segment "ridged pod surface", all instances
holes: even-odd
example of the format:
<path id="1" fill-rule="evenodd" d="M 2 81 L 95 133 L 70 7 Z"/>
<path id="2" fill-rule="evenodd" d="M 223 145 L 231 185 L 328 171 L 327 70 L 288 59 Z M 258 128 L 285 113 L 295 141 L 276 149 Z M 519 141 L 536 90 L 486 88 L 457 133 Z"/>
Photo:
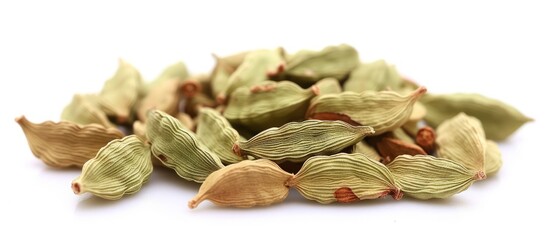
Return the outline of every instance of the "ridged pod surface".
<path id="1" fill-rule="evenodd" d="M 198 140 L 202 142 L 206 147 L 219 156 L 222 161 L 228 163 L 235 163 L 241 161 L 243 158 L 235 154 L 232 149 L 235 142 L 239 140 L 239 134 L 221 114 L 215 110 L 210 108 L 200 108 L 198 117 L 196 133 Z"/>

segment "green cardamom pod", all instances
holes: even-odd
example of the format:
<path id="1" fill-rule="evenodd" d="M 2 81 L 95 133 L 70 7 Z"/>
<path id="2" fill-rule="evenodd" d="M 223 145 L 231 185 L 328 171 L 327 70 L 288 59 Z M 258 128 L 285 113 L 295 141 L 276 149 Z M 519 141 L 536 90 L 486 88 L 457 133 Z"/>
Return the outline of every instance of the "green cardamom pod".
<path id="1" fill-rule="evenodd" d="M 125 194 L 133 194 L 140 190 L 142 185 L 147 182 L 151 173 L 153 168 L 150 156 L 150 151 L 149 146 L 145 145 L 139 138 L 134 135 L 130 135 L 121 139 L 117 139 L 110 142 L 107 145 L 100 149 L 96 156 L 85 163 L 80 176 L 73 180 L 71 187 L 75 194 L 81 194 L 87 192 L 102 198 L 110 200 L 115 200 L 119 199 Z"/>
<path id="2" fill-rule="evenodd" d="M 328 155 L 337 153 L 346 148 L 353 145 L 362 140 L 366 136 L 371 135 L 375 132 L 371 127 L 365 126 L 353 126 L 341 121 L 329 121 L 307 120 L 302 122 L 291 122 L 284 125 L 279 128 L 270 128 L 260 133 L 246 141 L 240 141 L 236 142 L 233 148 L 238 155 L 249 155 L 258 158 L 262 158 L 277 161 L 287 160 L 296 162 L 303 161 L 312 156 L 317 155 Z"/>
<path id="3" fill-rule="evenodd" d="M 23 115 L 15 120 L 22 129 L 26 137 L 32 153 L 46 164 L 52 167 L 72 167 L 70 166 L 82 167 L 86 161 L 95 156 L 99 149 L 108 143 L 112 140 L 122 138 L 124 134 L 115 128 L 106 128 L 101 125 L 97 124 L 80 125 L 75 123 L 65 121 L 57 122 L 48 121 L 38 124 L 28 121 Z"/>
<path id="4" fill-rule="evenodd" d="M 282 54 L 283 50 L 279 48 L 274 50 L 256 50 L 246 55 L 243 61 L 231 75 L 228 80 L 227 87 L 221 95 L 216 96 L 219 102 L 224 102 L 238 87 L 248 87 L 265 80 L 270 76 L 276 75 L 284 69 L 285 63 Z"/>
<path id="5" fill-rule="evenodd" d="M 382 161 L 381 157 L 375 148 L 364 141 L 359 141 L 355 146 L 355 147 L 352 153 L 359 153 L 363 154 L 370 159 L 378 161 Z"/>
<path id="6" fill-rule="evenodd" d="M 444 121 L 453 117 L 459 113 L 463 112 L 478 119 L 482 122 L 487 138 L 496 141 L 503 141 L 524 124 L 534 120 L 524 115 L 515 108 L 503 102 L 477 94 L 471 94 L 457 93 L 455 94 L 443 94 L 437 95 L 429 94 L 423 97 L 421 101 L 427 109 L 427 114 L 425 117 L 426 122 L 431 126 L 436 127 Z"/>
<path id="7" fill-rule="evenodd" d="M 137 109 L 137 114 L 139 120 L 146 122 L 147 112 L 152 109 L 155 109 L 163 111 L 171 115 L 176 115 L 179 111 L 179 104 L 181 96 L 179 89 L 180 79 L 175 78 L 164 80 L 163 78 L 162 81 L 154 84 L 154 86 L 150 88 L 146 96 L 141 100 Z"/>
<path id="8" fill-rule="evenodd" d="M 310 101 L 317 93 L 318 89 L 314 86 L 308 89 L 303 89 L 296 84 L 288 81 L 275 82 L 269 81 L 249 87 L 243 87 L 236 90 L 231 97 L 226 109 L 223 114 L 231 124 L 243 126 L 253 131 L 258 132 L 271 127 L 278 127 L 288 122 L 304 120 L 305 114 Z"/>
<path id="9" fill-rule="evenodd" d="M 398 185 L 406 195 L 417 199 L 448 198 L 465 190 L 475 181 L 476 173 L 470 170 L 458 161 L 442 158 L 438 158 L 427 155 L 418 155 L 414 156 L 406 155 L 400 155 L 387 165 L 387 166 L 392 173 Z"/>
<path id="10" fill-rule="evenodd" d="M 222 161 L 230 164 L 242 161 L 242 157 L 235 154 L 232 150 L 234 143 L 239 140 L 239 134 L 221 114 L 215 110 L 210 108 L 200 108 L 198 117 L 196 133 L 198 140 L 202 142 L 211 151 L 219 156 Z"/>
<path id="11" fill-rule="evenodd" d="M 73 96 L 71 103 L 64 108 L 61 115 L 61 120 L 75 123 L 85 125 L 95 123 L 102 125 L 106 127 L 115 127 L 115 125 L 110 122 L 106 114 L 99 107 L 99 96 L 90 94 L 83 95 L 77 94 Z"/>
<path id="12" fill-rule="evenodd" d="M 451 159 L 461 162 L 468 169 L 477 172 L 476 180 L 480 180 L 486 178 L 484 166 L 486 145 L 486 139 L 482 124 L 479 120 L 464 113 L 461 113 L 443 122 L 436 130 L 436 143 L 438 146 L 437 152 L 439 157 Z"/>
<path id="13" fill-rule="evenodd" d="M 335 78 L 324 78 L 316 83 L 315 85 L 318 89 L 318 95 L 333 94 L 341 93 L 342 89 L 339 82 L 340 81 Z"/>
<path id="14" fill-rule="evenodd" d="M 336 46 L 329 46 L 319 51 L 303 50 L 289 57 L 287 67 L 280 78 L 293 81 L 307 88 L 323 78 L 333 77 L 341 81 L 360 63 L 358 52 L 352 46 L 344 44 Z"/>
<path id="15" fill-rule="evenodd" d="M 486 175 L 488 176 L 492 176 L 496 174 L 498 172 L 502 165 L 502 156 L 499 148 L 496 142 L 495 142 L 491 140 L 487 140 L 486 143 L 486 155 L 484 164 L 485 166 Z"/>
<path id="16" fill-rule="evenodd" d="M 330 94 L 318 96 L 312 100 L 308 110 L 307 115 L 310 119 L 333 120 L 342 120 L 354 125 L 362 125 L 374 127 L 375 135 L 379 135 L 389 131 L 395 130 L 407 122 L 412 112 L 414 104 L 418 98 L 426 92 L 426 88 L 420 87 L 413 92 L 405 96 L 392 91 L 370 92 L 355 93 L 353 92 L 345 92 L 338 94 Z"/>
<path id="17" fill-rule="evenodd" d="M 114 75 L 104 83 L 104 85 L 99 95 L 99 106 L 107 115 L 115 119 L 118 124 L 131 122 L 132 110 L 140 98 L 143 94 L 143 81 L 138 70 L 128 63 L 120 59 L 118 69 Z"/>
<path id="18" fill-rule="evenodd" d="M 396 184 L 392 174 L 386 166 L 359 153 L 347 154 L 342 153 L 330 156 L 316 156 L 309 159 L 304 163 L 301 169 L 287 185 L 293 186 L 306 198 L 324 204 L 335 202 L 351 202 L 360 200 L 381 198 L 390 195 L 397 200 L 402 197 L 402 193 L 400 189 Z"/>
<path id="19" fill-rule="evenodd" d="M 233 164 L 216 171 L 209 175 L 201 186 L 197 195 L 188 204 L 189 208 L 196 208 L 202 201 L 207 199 L 218 205 L 244 208 L 256 206 L 264 206 L 276 203 L 281 202 L 288 196 L 289 190 L 287 183 L 294 176 L 283 170 L 276 164 L 268 160 L 256 160 L 254 161 L 247 160 Z"/>
<path id="20" fill-rule="evenodd" d="M 344 83 L 343 88 L 346 91 L 360 92 L 367 91 L 379 91 L 390 90 L 397 91 L 401 89 L 403 80 L 394 66 L 387 64 L 383 59 L 369 63 L 365 63 L 361 64 L 352 71 L 349 76 L 349 79 Z"/>
<path id="21" fill-rule="evenodd" d="M 151 146 L 151 151 L 153 155 L 168 167 L 174 169 L 179 176 L 189 181 L 203 182 L 209 174 L 223 167 L 221 161 L 217 155 L 209 151 L 208 148 L 198 141 L 194 133 L 186 129 L 179 120 L 159 110 L 149 111 L 146 127 L 146 136 Z"/>
<path id="22" fill-rule="evenodd" d="M 146 90 L 147 94 L 152 89 L 158 87 L 155 85 L 160 85 L 164 84 L 164 81 L 170 81 L 173 79 L 177 79 L 179 84 L 180 83 L 181 83 L 190 76 L 186 66 L 183 62 L 178 62 L 176 63 L 171 65 L 167 67 L 162 71 L 160 75 L 156 77 L 153 81 L 146 85 Z"/>
<path id="23" fill-rule="evenodd" d="M 229 67 L 235 69 L 239 67 L 245 60 L 247 55 L 254 51 L 245 51 L 241 52 L 235 53 L 234 54 L 221 57 L 215 54 L 212 54 L 214 58 L 215 58 L 217 62 L 222 62 Z"/>
<path id="24" fill-rule="evenodd" d="M 219 103 L 224 103 L 226 96 L 224 96 L 224 92 L 228 85 L 230 76 L 236 69 L 231 67 L 226 63 L 220 59 L 216 59 L 217 63 L 212 73 L 211 84 L 211 94 L 215 97 L 221 97 L 215 100 Z"/>

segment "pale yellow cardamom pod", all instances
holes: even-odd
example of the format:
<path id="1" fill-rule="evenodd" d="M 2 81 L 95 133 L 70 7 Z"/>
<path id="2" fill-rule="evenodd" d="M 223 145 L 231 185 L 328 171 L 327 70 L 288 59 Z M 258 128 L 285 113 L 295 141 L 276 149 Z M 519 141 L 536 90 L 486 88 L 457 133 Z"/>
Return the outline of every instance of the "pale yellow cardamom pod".
<path id="1" fill-rule="evenodd" d="M 364 141 L 359 141 L 355 146 L 352 153 L 360 153 L 365 155 L 370 159 L 378 161 L 381 161 L 381 157 L 378 152 L 375 148 Z"/>
<path id="2" fill-rule="evenodd" d="M 200 108 L 198 117 L 196 133 L 198 140 L 202 142 L 206 147 L 219 156 L 222 161 L 228 163 L 235 163 L 241 161 L 243 158 L 235 154 L 232 149 L 235 142 L 240 138 L 239 134 L 221 114 L 215 110 L 210 108 Z"/>
<path id="3" fill-rule="evenodd" d="M 95 156 L 99 149 L 114 139 L 122 138 L 124 134 L 115 128 L 106 128 L 98 124 L 80 125 L 65 121 L 57 122 L 48 121 L 38 124 L 28 121 L 23 115 L 15 120 L 22 129 L 26 137 L 32 153 L 46 164 L 53 167 L 72 167 L 70 166 L 82 167 L 86 161 Z"/>
<path id="4" fill-rule="evenodd" d="M 399 128 L 408 121 L 413 110 L 414 103 L 426 92 L 426 88 L 421 87 L 405 96 L 392 91 L 370 92 L 355 93 L 353 92 L 345 92 L 338 94 L 329 94 L 318 96 L 312 100 L 307 114 L 308 118 L 326 120 L 341 120 L 356 125 L 362 125 L 374 127 L 375 135 L 379 135 L 392 130 Z"/>
<path id="5" fill-rule="evenodd" d="M 342 92 L 342 88 L 341 87 L 338 79 L 329 77 L 331 78 L 325 78 L 317 82 L 315 85 L 318 89 L 318 95 L 333 94 L 341 93 Z"/>
<path id="6" fill-rule="evenodd" d="M 383 59 L 369 63 L 363 63 L 358 66 L 351 72 L 349 77 L 343 86 L 345 91 L 361 92 L 366 91 L 379 91 L 390 90 L 397 91 L 401 89 L 403 84 L 403 81 L 395 67 L 386 63 Z"/>
<path id="7" fill-rule="evenodd" d="M 181 93 L 179 89 L 180 80 L 175 78 L 165 80 L 163 78 L 159 83 L 154 83 L 154 86 L 150 88 L 146 96 L 139 102 L 137 110 L 137 116 L 141 121 L 146 122 L 147 112 L 152 109 L 160 110 L 165 112 L 171 115 L 177 115 L 179 111 L 179 104 L 181 97 Z"/>
<path id="8" fill-rule="evenodd" d="M 201 186 L 198 193 L 188 204 L 189 208 L 195 208 L 204 200 L 209 200 L 217 205 L 224 206 L 245 208 L 249 207 L 271 205 L 283 201 L 287 196 L 289 192 L 289 187 L 287 183 L 294 176 L 283 170 L 276 164 L 268 160 L 261 159 L 253 161 L 247 160 L 231 165 L 216 171 L 209 175 Z"/>
<path id="9" fill-rule="evenodd" d="M 476 180 L 480 180 L 486 178 L 484 166 L 486 146 L 486 139 L 482 125 L 479 120 L 464 113 L 460 113 L 454 117 L 443 122 L 437 129 L 436 143 L 438 147 L 437 153 L 439 157 L 451 159 L 462 162 L 464 166 L 473 171 L 477 172 Z"/>
<path id="10" fill-rule="evenodd" d="M 301 169 L 289 183 L 290 186 L 294 186 L 305 198 L 324 204 L 335 202 L 351 202 L 360 200 L 381 198 L 385 196 L 390 195 L 397 200 L 402 197 L 402 193 L 400 189 L 396 184 L 392 174 L 387 167 L 376 160 L 370 159 L 364 155 L 359 153 L 347 154 L 342 153 L 330 156 L 316 156 L 309 159 L 305 162 Z"/>
<path id="11" fill-rule="evenodd" d="M 499 148 L 496 142 L 495 142 L 491 140 L 487 140 L 486 143 L 486 155 L 484 164 L 485 166 L 485 171 L 487 176 L 492 176 L 496 174 L 500 169 L 502 165 L 502 156 Z"/>
<path id="12" fill-rule="evenodd" d="M 71 185 L 72 189 L 75 194 L 80 194 L 88 192 L 99 197 L 110 200 L 115 200 L 119 199 L 126 194 L 133 194 L 140 190 L 142 185 L 147 182 L 151 173 L 153 168 L 150 156 L 150 151 L 149 146 L 144 144 L 136 135 L 131 135 L 121 139 L 117 139 L 110 142 L 100 150 L 95 157 L 86 162 L 83 167 L 81 175 L 74 180 Z"/>
<path id="13" fill-rule="evenodd" d="M 63 110 L 61 116 L 61 120 L 67 121 L 79 124 L 85 125 L 94 123 L 102 125 L 106 127 L 116 127 L 112 122 L 110 122 L 105 112 L 102 111 L 99 107 L 99 96 L 90 94 L 80 95 L 82 94 L 77 94 L 73 96 L 72 100 Z"/>
<path id="14" fill-rule="evenodd" d="M 371 127 L 365 126 L 353 126 L 341 121 L 331 121 L 308 120 L 301 122 L 291 122 L 284 125 L 279 128 L 270 128 L 245 141 L 237 141 L 232 149 L 239 155 L 249 155 L 258 158 L 269 159 L 273 161 L 281 161 L 285 160 L 294 161 L 304 161 L 308 158 L 315 155 L 328 155 L 337 153 L 346 148 L 353 145 L 362 140 L 366 136 L 371 135 L 375 132 Z"/>
<path id="15" fill-rule="evenodd" d="M 209 174 L 223 167 L 221 161 L 217 155 L 209 150 L 206 146 L 197 139 L 194 133 L 182 126 L 181 122 L 168 114 L 158 110 L 149 111 L 148 121 L 146 125 L 146 136 L 151 145 L 151 151 L 155 157 L 168 167 L 174 169 L 179 176 L 190 181 L 203 182 Z"/>
<path id="16" fill-rule="evenodd" d="M 133 108 L 143 94 L 143 81 L 139 72 L 130 64 L 120 59 L 118 69 L 114 75 L 104 83 L 104 85 L 99 95 L 99 106 L 107 115 L 115 119 L 117 123 L 127 123 L 131 121 Z"/>
<path id="17" fill-rule="evenodd" d="M 400 155 L 387 165 L 387 166 L 392 173 L 398 185 L 406 195 L 417 199 L 448 198 L 465 190 L 476 180 L 476 172 L 470 170 L 464 166 L 461 162 L 449 159 L 435 157 L 427 155 L 417 155 L 413 156 L 407 155 Z"/>
<path id="18" fill-rule="evenodd" d="M 231 97 L 227 107 L 223 114 L 231 124 L 243 126 L 255 132 L 261 131 L 271 127 L 278 127 L 288 122 L 304 120 L 305 114 L 310 101 L 317 93 L 317 88 L 314 86 L 308 89 L 303 89 L 296 84 L 288 81 L 275 82 L 269 81 L 249 87 L 238 88 Z"/>

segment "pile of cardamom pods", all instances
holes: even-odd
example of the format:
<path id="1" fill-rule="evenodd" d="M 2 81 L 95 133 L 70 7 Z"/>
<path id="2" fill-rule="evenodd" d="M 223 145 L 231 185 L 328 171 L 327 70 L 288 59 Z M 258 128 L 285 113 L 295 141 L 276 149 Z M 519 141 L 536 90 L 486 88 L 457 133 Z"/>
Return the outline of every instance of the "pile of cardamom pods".
<path id="1" fill-rule="evenodd" d="M 424 87 L 402 77 L 393 66 L 382 60 L 362 64 L 355 48 L 344 44 L 316 51 L 304 50 L 288 55 L 282 48 L 241 52 L 227 57 L 215 56 L 216 66 L 210 74 L 190 75 L 182 62 L 168 67 L 153 81 L 145 82 L 136 68 L 121 60 L 117 72 L 105 82 L 101 92 L 93 94 L 76 94 L 63 111 L 60 122 L 32 123 L 23 116 L 16 119 L 25 134 L 32 153 L 46 164 L 58 168 L 77 167 L 82 169 L 81 175 L 72 181 L 71 187 L 75 194 L 90 193 L 101 198 L 115 200 L 138 191 L 148 180 L 154 167 L 168 167 L 183 179 L 202 184 L 196 196 L 189 201 L 189 207 L 194 208 L 205 199 L 221 206 L 240 207 L 264 206 L 283 201 L 293 187 L 306 198 L 323 204 L 381 198 L 389 195 L 398 200 L 404 196 L 421 199 L 447 198 L 465 190 L 474 183 L 495 174 L 502 165 L 502 157 L 495 141 L 504 140 L 525 123 L 533 121 L 508 104 L 476 94 L 432 94 Z"/>

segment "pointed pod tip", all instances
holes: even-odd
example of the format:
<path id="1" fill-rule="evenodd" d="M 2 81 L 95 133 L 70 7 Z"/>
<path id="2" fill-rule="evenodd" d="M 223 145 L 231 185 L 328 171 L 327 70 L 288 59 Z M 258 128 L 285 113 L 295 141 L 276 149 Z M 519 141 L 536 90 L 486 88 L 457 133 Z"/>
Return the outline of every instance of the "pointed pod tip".
<path id="1" fill-rule="evenodd" d="M 197 203 L 197 201 L 193 199 L 188 202 L 188 207 L 191 209 L 193 209 L 197 207 L 199 203 L 198 201 Z"/>
<path id="2" fill-rule="evenodd" d="M 477 172 L 473 178 L 474 180 L 478 180 L 477 181 L 486 179 L 487 177 L 484 171 L 480 171 L 478 172 Z"/>
<path id="3" fill-rule="evenodd" d="M 23 115 L 20 116 L 15 118 L 15 121 L 20 124 L 26 120 L 25 116 Z"/>
<path id="4" fill-rule="evenodd" d="M 427 92 L 427 88 L 423 86 L 420 86 L 420 87 L 416 89 L 413 93 L 414 96 L 418 97 L 426 93 Z"/>
<path id="5" fill-rule="evenodd" d="M 82 193 L 82 189 L 81 184 L 77 181 L 73 181 L 71 185 L 71 189 L 72 188 L 74 194 L 78 195 Z"/>

